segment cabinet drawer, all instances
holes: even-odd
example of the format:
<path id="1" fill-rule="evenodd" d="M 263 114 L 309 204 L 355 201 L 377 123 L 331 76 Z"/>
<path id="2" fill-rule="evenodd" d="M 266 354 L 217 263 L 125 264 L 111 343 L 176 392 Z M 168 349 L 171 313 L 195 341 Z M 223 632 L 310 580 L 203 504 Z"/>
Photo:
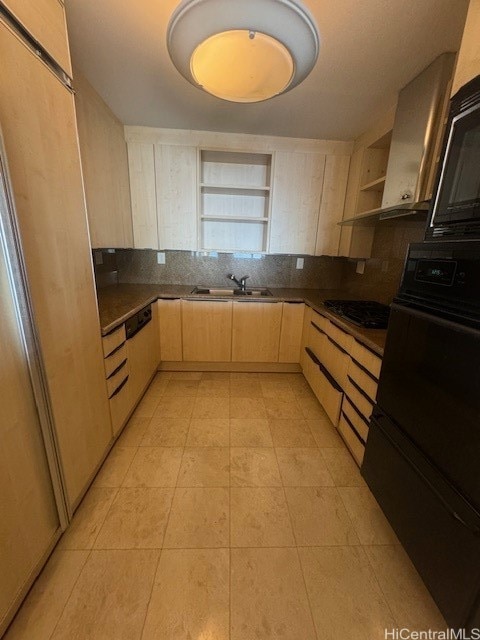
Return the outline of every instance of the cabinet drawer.
<path id="1" fill-rule="evenodd" d="M 105 357 L 107 357 L 121 345 L 126 339 L 125 326 L 121 324 L 121 326 L 102 338 L 103 352 Z"/>
<path id="2" fill-rule="evenodd" d="M 341 413 L 338 425 L 338 430 L 355 460 L 360 467 L 362 464 L 365 450 L 364 446 L 352 429 L 345 414 Z"/>
<path id="3" fill-rule="evenodd" d="M 124 343 L 119 347 L 109 356 L 104 359 L 104 362 L 106 378 L 109 378 L 115 371 L 127 358 L 127 351 L 126 344 Z"/>
<path id="4" fill-rule="evenodd" d="M 373 378 L 369 371 L 363 368 L 362 365 L 357 364 L 355 360 L 350 360 L 348 371 L 348 374 L 361 389 L 362 389 L 372 402 L 376 401 L 376 397 L 378 384 L 377 380 Z"/>
<path id="5" fill-rule="evenodd" d="M 370 420 L 374 404 L 362 391 L 357 383 L 349 376 L 345 390 L 345 393 L 351 401 L 358 409 L 367 420 Z"/>
<path id="6" fill-rule="evenodd" d="M 352 348 L 352 344 L 354 340 L 353 336 L 341 329 L 336 325 L 330 321 L 327 320 L 324 329 L 326 333 L 337 345 L 348 353 L 350 353 Z"/>
<path id="7" fill-rule="evenodd" d="M 311 316 L 310 320 L 316 324 L 322 331 L 326 331 L 326 326 L 329 321 L 322 315 L 312 309 L 311 310 Z"/>
<path id="8" fill-rule="evenodd" d="M 361 344 L 355 339 L 353 339 L 350 353 L 353 359 L 368 370 L 377 380 L 379 379 L 382 362 L 382 358 L 377 355 Z"/>
<path id="9" fill-rule="evenodd" d="M 307 353 L 309 361 L 304 372 L 305 376 L 317 398 L 326 412 L 332 423 L 336 426 L 339 418 L 342 401 L 343 393 L 340 387 L 322 365 L 312 350 L 308 349 Z"/>
<path id="10" fill-rule="evenodd" d="M 129 373 L 128 362 L 126 359 L 116 373 L 107 379 L 107 387 L 108 397 L 111 398 L 115 392 L 120 386 L 128 375 Z"/>
<path id="11" fill-rule="evenodd" d="M 114 436 L 117 435 L 125 423 L 132 408 L 129 385 L 129 377 L 127 376 L 117 389 L 114 395 L 110 399 L 110 412 Z"/>
<path id="12" fill-rule="evenodd" d="M 368 436 L 368 421 L 352 403 L 350 399 L 346 396 L 344 396 L 342 407 L 342 411 L 348 419 L 359 436 L 361 440 L 365 443 Z"/>
<path id="13" fill-rule="evenodd" d="M 350 358 L 346 350 L 328 335 L 327 332 L 312 321 L 310 336 L 310 346 L 322 363 L 343 389 L 346 385 L 347 379 L 347 374 L 350 362 Z M 323 324 L 324 328 L 327 325 Z"/>

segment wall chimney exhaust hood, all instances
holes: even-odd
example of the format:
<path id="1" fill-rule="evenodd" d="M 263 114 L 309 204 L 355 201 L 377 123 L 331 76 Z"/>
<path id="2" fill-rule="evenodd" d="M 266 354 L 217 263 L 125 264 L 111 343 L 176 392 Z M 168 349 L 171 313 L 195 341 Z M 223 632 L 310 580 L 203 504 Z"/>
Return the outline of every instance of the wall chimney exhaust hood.
<path id="1" fill-rule="evenodd" d="M 385 185 L 379 219 L 382 220 L 405 216 L 428 210 L 437 166 L 437 158 L 444 129 L 444 119 L 448 103 L 450 83 L 455 59 L 455 53 L 444 53 L 401 90 L 396 111 L 386 175 Z"/>

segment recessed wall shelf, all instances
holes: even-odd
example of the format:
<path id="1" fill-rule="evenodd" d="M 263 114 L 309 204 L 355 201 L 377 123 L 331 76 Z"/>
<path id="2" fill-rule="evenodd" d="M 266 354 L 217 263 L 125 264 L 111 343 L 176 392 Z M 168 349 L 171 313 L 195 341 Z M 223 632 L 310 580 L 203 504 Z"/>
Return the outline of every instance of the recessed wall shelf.
<path id="1" fill-rule="evenodd" d="M 360 187 L 360 191 L 370 191 L 381 192 L 383 193 L 386 176 L 384 175 L 379 178 L 368 183 Z"/>

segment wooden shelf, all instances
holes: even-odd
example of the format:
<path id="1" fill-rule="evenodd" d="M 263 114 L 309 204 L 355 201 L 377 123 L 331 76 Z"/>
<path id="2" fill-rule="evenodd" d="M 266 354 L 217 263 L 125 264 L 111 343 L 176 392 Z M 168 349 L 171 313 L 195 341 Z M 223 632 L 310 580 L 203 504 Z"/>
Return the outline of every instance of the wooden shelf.
<path id="1" fill-rule="evenodd" d="M 360 191 L 364 192 L 369 191 L 373 191 L 382 192 L 384 188 L 386 178 L 385 174 L 379 178 L 368 183 L 360 187 Z"/>
<path id="2" fill-rule="evenodd" d="M 252 195 L 258 195 L 258 193 L 267 193 L 271 190 L 269 186 L 241 185 L 230 185 L 200 183 L 200 188 L 205 189 L 211 190 L 212 193 L 218 193 L 224 195 L 230 192 L 240 193 L 240 195 L 249 195 L 249 192 L 253 192 Z"/>
<path id="3" fill-rule="evenodd" d="M 353 225 L 361 223 L 375 222 L 379 217 L 382 210 L 381 208 L 377 208 L 358 214 L 351 218 L 345 219 L 340 222 L 339 225 Z"/>
<path id="4" fill-rule="evenodd" d="M 237 216 L 229 216 L 207 215 L 202 215 L 201 218 L 202 220 L 206 220 L 226 222 L 258 222 L 264 223 L 268 222 L 268 217 L 259 217 Z"/>

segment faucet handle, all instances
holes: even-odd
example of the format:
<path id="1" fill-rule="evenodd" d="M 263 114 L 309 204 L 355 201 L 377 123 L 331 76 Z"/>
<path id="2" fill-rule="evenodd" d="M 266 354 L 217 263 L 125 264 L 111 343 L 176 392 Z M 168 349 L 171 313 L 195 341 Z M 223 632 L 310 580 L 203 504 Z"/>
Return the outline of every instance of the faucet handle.
<path id="1" fill-rule="evenodd" d="M 250 276 L 246 275 L 244 276 L 239 280 L 244 283 L 245 283 L 245 282 L 249 277 Z"/>

